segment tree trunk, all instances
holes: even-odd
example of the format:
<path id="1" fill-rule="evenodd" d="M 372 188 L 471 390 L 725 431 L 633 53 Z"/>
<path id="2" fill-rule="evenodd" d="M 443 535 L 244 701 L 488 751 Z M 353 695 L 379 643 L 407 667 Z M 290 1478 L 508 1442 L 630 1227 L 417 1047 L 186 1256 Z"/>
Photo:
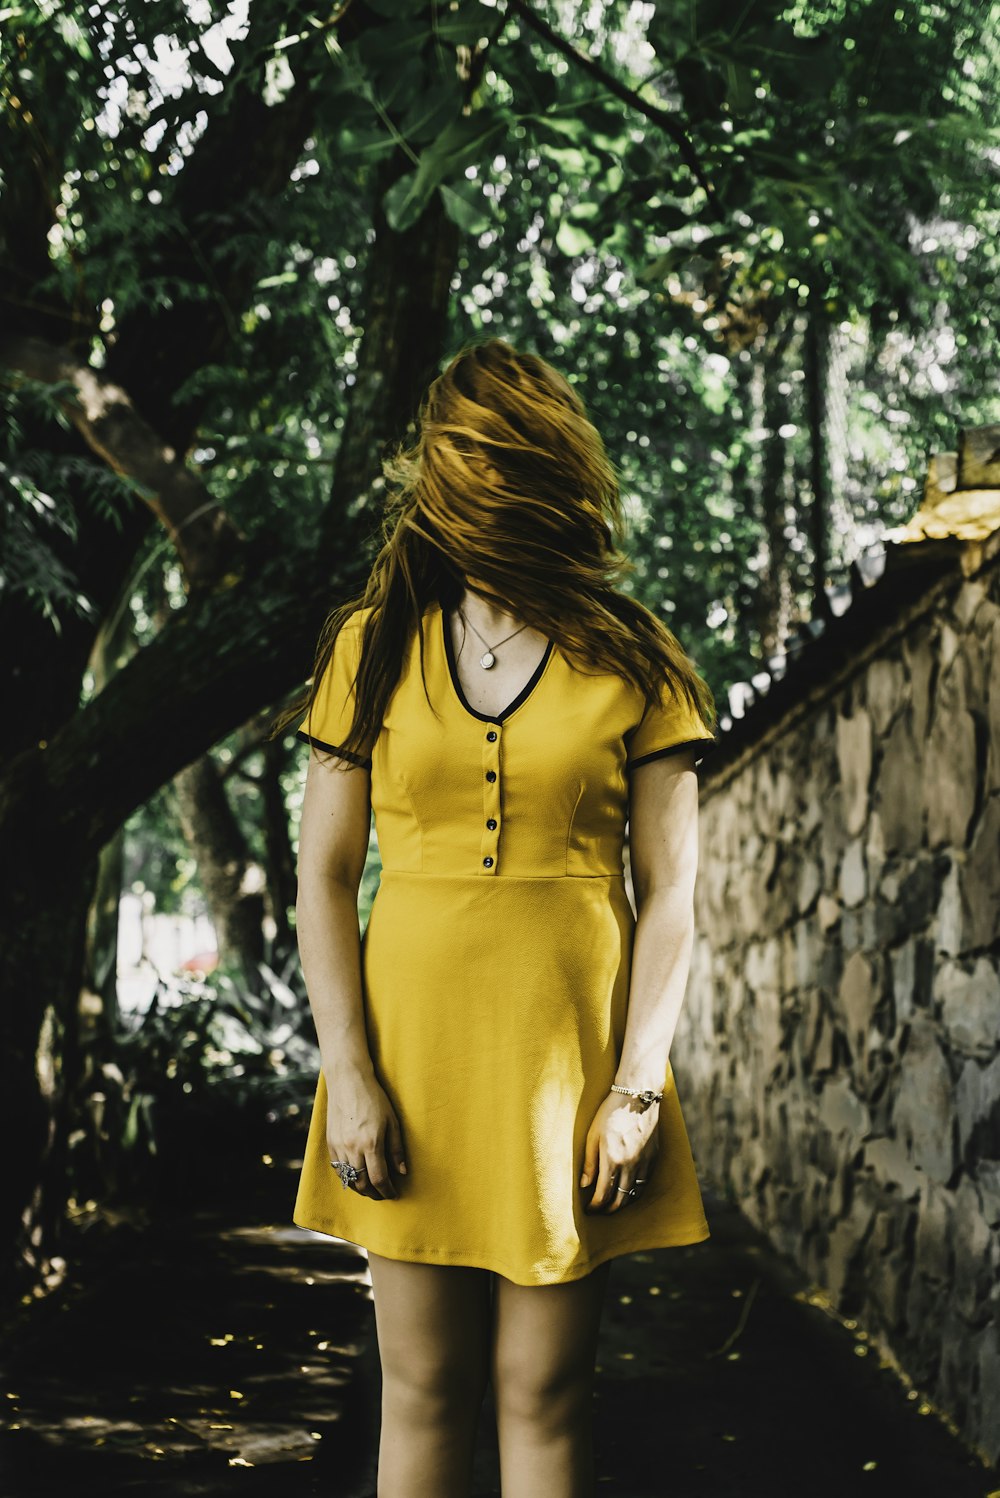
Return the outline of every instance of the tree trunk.
<path id="1" fill-rule="evenodd" d="M 262 747 L 263 768 L 259 782 L 266 863 L 266 887 L 274 930 L 272 947 L 274 966 L 279 966 L 294 949 L 295 941 L 289 918 L 289 911 L 294 907 L 297 891 L 296 867 L 289 834 L 287 810 L 281 780 L 288 758 L 285 746 L 277 740 L 269 740 Z"/>
<path id="2" fill-rule="evenodd" d="M 409 158 L 398 148 L 380 164 L 376 177 L 373 218 L 376 237 L 369 254 L 365 284 L 366 332 L 359 351 L 357 377 L 345 423 L 324 526 L 324 541 L 328 543 L 343 517 L 372 504 L 386 444 L 402 435 L 416 415 L 419 396 L 438 372 L 448 323 L 451 282 L 458 254 L 458 229 L 444 212 L 440 193 L 436 193 L 416 224 L 401 234 L 391 231 L 382 210 L 382 199 L 397 178 L 411 169 Z M 382 437 L 375 450 L 373 433 Z"/>
<path id="3" fill-rule="evenodd" d="M 253 858 L 212 755 L 207 752 L 177 774 L 174 779 L 181 827 L 186 841 L 197 862 L 200 881 L 214 925 L 220 959 L 237 965 L 247 981 L 256 982 L 264 955 L 263 940 L 264 895 L 262 870 Z"/>
<path id="4" fill-rule="evenodd" d="M 756 612 L 762 652 L 765 657 L 776 652 L 788 629 L 791 613 L 790 549 L 785 530 L 788 523 L 787 512 L 791 496 L 787 444 L 780 430 L 789 419 L 789 402 L 781 388 L 785 374 L 784 357 L 794 326 L 792 315 L 786 313 L 784 324 L 764 350 L 762 377 L 763 426 L 766 430 L 761 459 L 759 507 L 765 535 L 766 559 L 761 569 Z"/>
<path id="5" fill-rule="evenodd" d="M 813 289 L 806 321 L 805 338 L 805 371 L 810 439 L 810 484 L 812 499 L 809 514 L 809 532 L 812 550 L 812 614 L 830 622 L 832 611 L 826 589 L 828 570 L 828 546 L 827 531 L 830 508 L 829 471 L 826 440 L 827 428 L 827 394 L 829 354 L 829 330 L 819 294 Z"/>

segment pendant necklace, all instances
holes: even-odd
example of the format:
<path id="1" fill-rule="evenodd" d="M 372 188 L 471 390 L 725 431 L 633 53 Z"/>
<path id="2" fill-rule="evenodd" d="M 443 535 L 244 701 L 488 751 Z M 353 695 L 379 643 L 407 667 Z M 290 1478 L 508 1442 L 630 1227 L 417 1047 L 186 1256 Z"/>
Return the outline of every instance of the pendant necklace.
<path id="1" fill-rule="evenodd" d="M 493 646 L 489 646 L 481 634 L 467 618 L 460 606 L 459 612 L 465 622 L 477 635 L 486 647 L 486 651 L 480 658 L 479 662 L 482 668 L 486 670 L 491 669 L 495 663 L 495 650 L 522 631 L 528 625 L 525 624 Z"/>

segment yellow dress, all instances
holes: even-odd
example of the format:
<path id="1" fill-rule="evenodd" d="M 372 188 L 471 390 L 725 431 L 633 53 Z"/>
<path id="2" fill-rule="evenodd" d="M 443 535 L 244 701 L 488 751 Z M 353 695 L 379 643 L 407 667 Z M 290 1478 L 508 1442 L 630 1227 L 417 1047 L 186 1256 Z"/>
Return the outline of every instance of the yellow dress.
<path id="1" fill-rule="evenodd" d="M 618 676 L 575 669 L 552 641 L 531 679 L 504 711 L 491 718 L 472 709 L 463 696 L 442 605 L 434 601 L 423 615 L 427 703 L 416 633 L 367 767 L 382 874 L 361 943 L 363 995 L 370 1052 L 377 1076 L 398 1114 L 408 1170 L 397 1199 L 373 1200 L 341 1186 L 326 1145 L 326 1082 L 320 1070 L 292 1221 L 394 1259 L 483 1267 L 525 1286 L 574 1281 L 617 1254 L 703 1241 L 709 1230 L 672 1069 L 668 1062 L 659 1114 L 660 1151 L 642 1195 L 613 1214 L 584 1212 L 593 1189 L 579 1187 L 588 1127 L 614 1081 L 625 1029 L 635 919 L 624 884 L 623 855 L 630 766 L 697 741 L 715 742 L 700 718 L 665 695 L 665 706 L 647 710 L 641 691 Z M 368 610 L 357 610 L 339 636 L 312 712 L 296 731 L 298 739 L 337 749 L 352 719 L 361 625 Z"/>

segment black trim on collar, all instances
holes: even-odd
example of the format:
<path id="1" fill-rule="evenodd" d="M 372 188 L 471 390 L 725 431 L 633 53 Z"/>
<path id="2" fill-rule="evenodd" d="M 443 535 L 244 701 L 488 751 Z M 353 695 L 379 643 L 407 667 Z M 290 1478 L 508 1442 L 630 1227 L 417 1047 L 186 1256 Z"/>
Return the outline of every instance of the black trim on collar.
<path id="1" fill-rule="evenodd" d="M 542 676 L 554 647 L 554 641 L 549 639 L 542 657 L 529 680 L 515 698 L 499 714 L 493 715 L 484 714 L 471 707 L 466 698 L 458 674 L 451 633 L 445 610 L 442 606 L 440 612 L 441 624 L 449 674 L 458 699 L 467 712 L 480 721 L 490 723 L 501 723 L 528 698 Z"/>
<path id="2" fill-rule="evenodd" d="M 294 735 L 297 739 L 342 758 L 359 767 L 371 769 L 372 764 L 371 758 L 363 758 L 338 746 L 331 745 L 298 729 Z"/>

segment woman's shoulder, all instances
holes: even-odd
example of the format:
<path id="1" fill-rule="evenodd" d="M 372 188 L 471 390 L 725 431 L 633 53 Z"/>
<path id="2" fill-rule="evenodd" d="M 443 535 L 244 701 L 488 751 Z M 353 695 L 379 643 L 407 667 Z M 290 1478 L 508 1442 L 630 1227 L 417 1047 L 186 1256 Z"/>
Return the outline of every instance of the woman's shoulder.
<path id="1" fill-rule="evenodd" d="M 362 631 L 368 619 L 374 611 L 374 605 L 356 608 L 347 618 L 342 626 L 343 630 Z"/>
<path id="2" fill-rule="evenodd" d="M 379 606 L 375 605 L 358 607 L 348 617 L 342 628 L 363 630 L 369 618 Z M 424 620 L 440 610 L 442 606 L 439 598 L 432 598 L 427 602 L 422 611 L 422 616 Z"/>

